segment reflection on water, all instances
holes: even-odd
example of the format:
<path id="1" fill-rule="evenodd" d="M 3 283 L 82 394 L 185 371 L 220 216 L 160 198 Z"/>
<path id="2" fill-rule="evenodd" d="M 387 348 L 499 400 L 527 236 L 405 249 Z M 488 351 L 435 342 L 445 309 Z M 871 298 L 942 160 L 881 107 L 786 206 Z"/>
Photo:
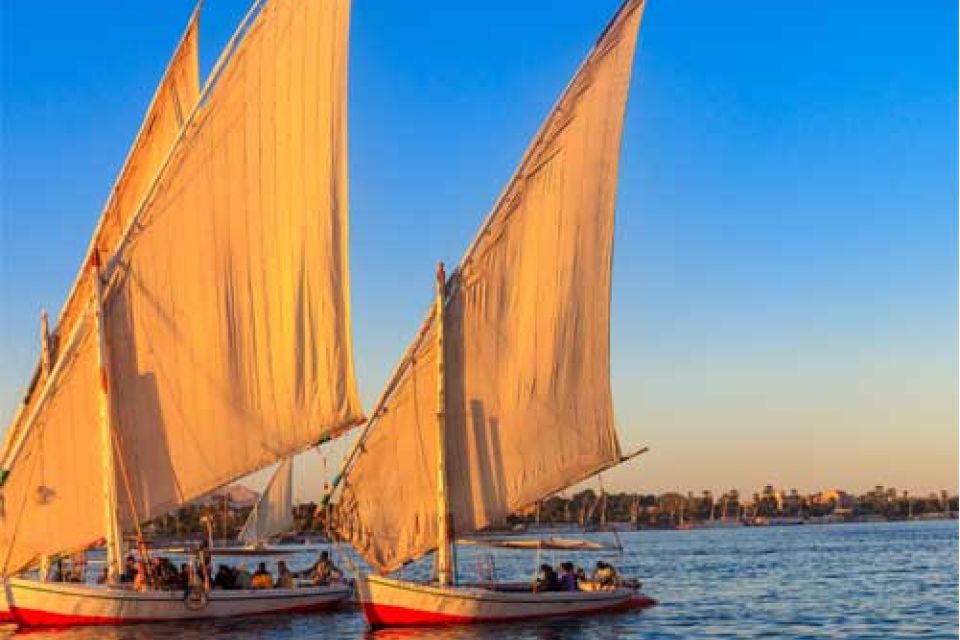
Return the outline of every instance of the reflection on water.
<path id="1" fill-rule="evenodd" d="M 86 628 L 16 635 L 36 639 L 116 639 L 120 640 L 237 638 L 241 639 L 352 638 L 400 639 L 426 637 L 445 640 L 477 639 L 566 640 L 597 637 L 654 639 L 699 637 L 720 638 L 956 638 L 958 621 L 958 536 L 957 521 L 642 532 L 620 535 L 627 551 L 619 562 L 625 573 L 639 575 L 647 593 L 661 601 L 654 609 L 580 619 L 550 620 L 508 625 L 367 631 L 360 612 L 352 608 L 329 614 L 278 616 L 164 625 Z M 498 579 L 525 579 L 531 577 L 535 559 L 528 553 L 498 549 L 493 554 Z M 461 566 L 469 577 L 482 565 L 487 552 L 468 547 L 461 550 Z M 556 563 L 569 558 L 584 565 L 597 556 L 547 553 L 543 560 Z M 428 564 L 410 569 L 408 577 L 427 573 Z M 311 558 L 304 554 L 294 565 L 307 564 Z"/>

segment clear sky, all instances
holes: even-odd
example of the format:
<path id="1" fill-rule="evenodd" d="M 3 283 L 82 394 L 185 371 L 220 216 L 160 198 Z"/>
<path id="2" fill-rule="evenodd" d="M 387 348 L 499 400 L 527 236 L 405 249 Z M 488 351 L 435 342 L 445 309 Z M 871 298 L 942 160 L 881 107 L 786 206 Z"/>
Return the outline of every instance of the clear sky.
<path id="1" fill-rule="evenodd" d="M 879 483 L 912 490 L 956 489 L 958 476 L 957 257 L 957 3 L 950 1 L 703 2 L 650 0 L 642 28 L 624 134 L 617 223 L 613 310 L 613 381 L 617 416 L 625 447 L 649 444 L 652 453 L 605 478 L 607 486 L 646 490 L 755 488 L 767 482 L 808 491 L 835 485 L 859 491 Z M 617 5 L 617 0 L 488 0 L 481 2 L 353 0 L 350 71 L 351 266 L 358 377 L 367 408 L 412 336 L 430 300 L 434 264 L 458 260 L 519 159 L 534 131 Z M 192 9 L 190 1 L 86 2 L 10 0 L 2 3 L 2 232 L 0 244 L 0 417 L 8 423 L 39 350 L 38 313 L 44 307 L 56 314 L 77 271 L 101 208 L 166 62 Z M 208 0 L 201 24 L 201 56 L 207 71 L 247 6 L 241 0 Z M 313 495 L 320 474 L 315 460 L 301 469 L 304 498 Z"/>

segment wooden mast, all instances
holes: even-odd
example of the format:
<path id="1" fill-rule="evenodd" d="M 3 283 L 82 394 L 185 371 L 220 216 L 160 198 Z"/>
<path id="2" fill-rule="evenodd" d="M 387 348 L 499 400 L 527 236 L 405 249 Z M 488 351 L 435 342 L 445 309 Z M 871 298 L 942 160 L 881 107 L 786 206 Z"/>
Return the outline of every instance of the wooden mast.
<path id="1" fill-rule="evenodd" d="M 94 283 L 94 306 L 97 341 L 97 360 L 100 383 L 100 427 L 103 485 L 106 550 L 106 562 L 109 583 L 118 580 L 122 551 L 122 540 L 119 523 L 113 436 L 113 414 L 109 378 L 109 356 L 107 348 L 103 310 L 103 292 L 102 269 L 99 253 L 95 248 L 91 254 L 90 275 Z"/>
<path id="2" fill-rule="evenodd" d="M 438 538 L 436 565 L 438 581 L 441 586 L 454 585 L 455 569 L 452 549 L 453 529 L 452 514 L 449 512 L 445 455 L 445 342 L 444 319 L 446 288 L 446 279 L 444 266 L 442 262 L 437 267 L 436 298 L 435 311 L 436 317 L 437 389 L 437 516 Z"/>

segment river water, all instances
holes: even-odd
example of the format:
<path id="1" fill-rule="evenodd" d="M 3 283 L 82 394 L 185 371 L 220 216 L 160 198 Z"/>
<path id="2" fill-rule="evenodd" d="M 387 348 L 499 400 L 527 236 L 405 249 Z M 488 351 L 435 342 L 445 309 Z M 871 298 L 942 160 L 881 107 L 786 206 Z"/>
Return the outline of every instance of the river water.
<path id="1" fill-rule="evenodd" d="M 644 592 L 660 601 L 653 609 L 591 618 L 476 627 L 382 631 L 370 635 L 377 638 L 503 639 L 507 638 L 563 640 L 600 637 L 657 639 L 692 638 L 958 638 L 958 530 L 957 521 L 913 522 L 635 532 L 619 534 L 626 551 L 617 561 L 622 573 L 637 575 L 644 583 Z M 330 614 L 265 617 L 214 622 L 88 628 L 49 633 L 30 633 L 32 640 L 184 638 L 190 640 L 225 638 L 285 640 L 295 638 L 358 638 L 368 634 L 360 611 L 350 609 Z M 499 550 L 493 556 L 498 579 L 530 577 L 535 559 L 530 552 Z M 468 576 L 482 565 L 488 551 L 464 547 L 459 564 Z M 560 554 L 543 558 L 555 562 L 569 558 L 585 566 L 597 556 Z M 291 563 L 295 568 L 310 562 L 305 556 Z"/>

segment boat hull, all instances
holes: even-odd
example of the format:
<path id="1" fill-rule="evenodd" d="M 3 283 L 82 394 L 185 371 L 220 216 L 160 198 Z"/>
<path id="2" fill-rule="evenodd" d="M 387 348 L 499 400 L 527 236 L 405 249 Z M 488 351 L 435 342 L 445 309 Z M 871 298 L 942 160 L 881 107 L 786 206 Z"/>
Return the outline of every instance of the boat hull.
<path id="1" fill-rule="evenodd" d="M 0 581 L 0 625 L 6 625 L 15 623 L 12 613 L 9 608 L 8 601 L 9 601 L 8 594 L 8 589 L 6 584 Z"/>
<path id="2" fill-rule="evenodd" d="M 567 616 L 579 616 L 653 606 L 656 602 L 630 588 L 620 587 L 612 590 L 532 593 L 527 585 L 470 586 L 442 587 L 375 576 L 365 576 L 357 580 L 358 598 L 368 624 L 373 627 L 398 626 L 420 626 L 506 622 L 524 619 Z"/>
<path id="3" fill-rule="evenodd" d="M 214 590 L 209 592 L 205 604 L 194 603 L 189 607 L 182 591 L 158 591 L 138 592 L 125 589 L 76 584 L 48 583 L 12 578 L 7 583 L 10 612 L 17 625 L 28 627 L 47 627 L 104 624 L 129 624 L 240 616 L 317 611 L 335 608 L 345 602 L 352 595 L 352 587 L 347 584 L 289 589 L 249 590 Z"/>

